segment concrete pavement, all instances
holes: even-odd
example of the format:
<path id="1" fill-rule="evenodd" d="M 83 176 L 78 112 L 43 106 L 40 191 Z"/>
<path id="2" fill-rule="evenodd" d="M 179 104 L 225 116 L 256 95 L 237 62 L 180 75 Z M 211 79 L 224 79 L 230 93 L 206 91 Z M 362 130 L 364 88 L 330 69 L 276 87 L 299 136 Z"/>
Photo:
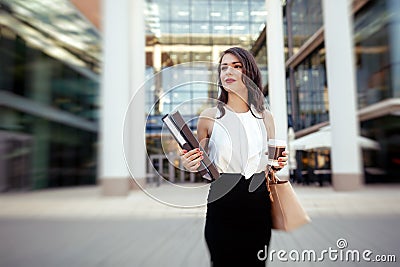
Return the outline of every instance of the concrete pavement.
<path id="1" fill-rule="evenodd" d="M 205 203 L 208 189 L 207 185 L 199 184 L 195 186 L 187 185 L 189 189 L 196 186 L 201 189 L 194 192 L 185 193 L 181 191 L 176 193 L 176 186 L 163 184 L 159 187 L 149 187 L 142 191 L 132 191 L 127 197 L 103 197 L 100 192 L 100 188 L 96 186 L 45 190 L 20 193 L 12 193 L 0 194 L 0 218 L 9 217 L 33 217 L 38 218 L 42 217 L 55 218 L 90 218 L 95 217 L 99 218 L 138 217 L 158 217 L 204 216 L 206 207 L 200 205 Z M 347 192 L 336 192 L 330 187 L 324 187 L 293 185 L 298 196 L 308 213 L 312 216 L 372 215 L 376 214 L 391 215 L 400 215 L 400 185 L 369 185 L 360 190 Z M 195 208 L 178 208 L 167 204 L 187 206 L 199 206 Z M 183 186 L 178 183 L 178 187 Z"/>
<path id="2" fill-rule="evenodd" d="M 203 234 L 205 207 L 189 208 L 179 208 L 166 205 L 160 202 L 190 206 L 205 202 L 207 186 L 199 185 L 189 185 L 201 189 L 186 194 L 167 184 L 161 186 L 148 188 L 146 193 L 142 191 L 132 191 L 128 197 L 101 197 L 99 186 L 38 191 L 25 193 L 0 194 L 0 266 L 192 266 L 197 267 L 208 266 L 208 254 L 205 244 Z M 335 260 L 329 259 L 326 254 L 324 260 L 312 259 L 294 262 L 295 252 L 288 259 L 288 252 L 297 250 L 300 254 L 306 250 L 314 250 L 319 257 L 323 250 L 334 249 L 345 252 L 345 249 L 372 250 L 374 255 L 394 255 L 399 261 L 400 233 L 398 229 L 400 218 L 400 185 L 381 185 L 365 186 L 362 190 L 350 192 L 336 192 L 330 187 L 296 186 L 295 191 L 314 222 L 291 233 L 286 233 L 274 231 L 269 252 L 274 251 L 268 262 L 268 266 L 294 265 L 309 266 L 364 266 L 366 262 Z M 382 263 L 372 262 L 369 266 L 397 266 L 396 263 Z M 338 240 L 347 242 L 347 248 L 339 249 L 336 244 Z M 287 252 L 286 257 L 277 258 L 279 249 Z"/>

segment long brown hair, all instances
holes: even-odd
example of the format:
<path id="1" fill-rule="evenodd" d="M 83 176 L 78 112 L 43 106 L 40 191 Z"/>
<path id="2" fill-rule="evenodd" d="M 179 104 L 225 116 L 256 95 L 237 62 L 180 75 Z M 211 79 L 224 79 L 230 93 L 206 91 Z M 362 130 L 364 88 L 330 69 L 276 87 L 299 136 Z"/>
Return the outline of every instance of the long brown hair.
<path id="1" fill-rule="evenodd" d="M 227 54 L 231 54 L 237 57 L 239 61 L 242 65 L 242 80 L 248 90 L 248 101 L 247 105 L 254 116 L 258 118 L 253 112 L 251 108 L 253 105 L 257 112 L 262 113 L 265 109 L 264 102 L 264 98 L 262 92 L 262 78 L 261 73 L 256 63 L 255 59 L 251 53 L 244 49 L 239 47 L 233 47 L 224 51 L 221 55 L 219 62 L 221 64 L 223 56 Z M 220 77 L 221 71 L 220 65 L 218 68 L 218 85 L 221 90 L 218 98 L 218 102 L 217 106 L 219 110 L 221 115 L 220 117 L 224 116 L 225 112 L 223 106 L 227 103 L 228 99 L 228 92 L 224 88 Z"/>

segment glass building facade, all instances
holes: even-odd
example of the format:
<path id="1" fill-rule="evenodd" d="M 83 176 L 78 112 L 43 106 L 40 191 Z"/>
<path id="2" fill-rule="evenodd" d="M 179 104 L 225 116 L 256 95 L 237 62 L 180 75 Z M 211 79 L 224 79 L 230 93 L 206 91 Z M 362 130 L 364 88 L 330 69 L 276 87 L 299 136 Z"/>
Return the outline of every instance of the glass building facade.
<path id="1" fill-rule="evenodd" d="M 0 152 L 0 190 L 90 184 L 96 182 L 99 96 L 99 76 L 101 72 L 101 34 L 67 0 L 8 0 L 0 2 Z M 221 52 L 232 46 L 239 46 L 250 50 L 255 56 L 263 75 L 264 94 L 268 99 L 268 77 L 266 37 L 266 14 L 265 0 L 145 0 L 146 64 L 145 100 L 147 147 L 148 154 L 163 154 L 162 116 L 178 108 L 195 131 L 198 116 L 202 110 L 215 104 L 218 93 L 214 68 Z M 352 5 L 354 16 L 354 36 L 358 105 L 361 134 L 379 142 L 381 149 L 376 151 L 363 151 L 366 181 L 399 181 L 400 159 L 400 113 L 395 101 L 400 98 L 400 28 L 400 0 L 354 0 Z M 289 126 L 293 127 L 297 138 L 308 134 L 329 123 L 329 106 L 321 0 L 283 0 L 287 97 Z M 299 152 L 297 156 L 301 170 L 312 164 L 316 168 L 319 155 Z M 329 150 L 318 151 L 325 159 L 329 164 Z"/>
<path id="2" fill-rule="evenodd" d="M 322 11 L 321 0 L 294 0 L 292 1 L 287 1 L 287 5 L 286 10 L 287 11 L 286 18 L 291 21 L 291 26 L 285 30 L 287 30 L 287 35 L 292 37 L 293 48 L 293 52 L 296 53 L 301 46 L 306 42 L 307 42 L 312 35 L 323 26 L 323 20 Z"/>
<path id="3" fill-rule="evenodd" d="M 214 105 L 218 93 L 216 71 L 215 67 L 218 62 L 220 53 L 230 47 L 239 46 L 250 50 L 264 28 L 266 19 L 265 0 L 228 0 L 224 1 L 216 0 L 178 0 L 169 1 L 163 0 L 147 0 L 146 5 L 146 72 L 148 79 L 145 84 L 146 88 L 146 111 L 149 116 L 147 121 L 148 149 L 150 153 L 163 153 L 161 141 L 162 116 L 178 108 L 183 115 L 189 122 L 192 129 L 196 131 L 197 119 L 201 111 L 207 107 Z M 264 76 L 263 83 L 267 82 L 266 60 L 260 66 Z M 209 81 L 212 83 L 192 82 L 189 81 Z"/>
<path id="4" fill-rule="evenodd" d="M 389 181 L 399 181 L 400 165 L 400 113 L 397 106 L 389 103 L 400 99 L 400 17 L 400 2 L 393 0 L 378 0 L 376 1 L 368 1 L 366 5 L 356 13 L 354 24 L 354 41 L 356 56 L 358 107 L 362 115 L 371 108 L 382 105 L 381 109 L 375 109 L 371 115 L 361 119 L 361 133 L 366 136 L 378 141 L 381 147 L 380 152 L 364 152 L 366 168 L 372 170 L 379 174 L 378 178 L 369 178 L 372 182 Z M 367 170 L 367 179 L 369 174 Z"/>
<path id="5" fill-rule="evenodd" d="M 96 165 L 97 133 L 100 60 L 100 36 L 96 29 L 66 0 L 34 0 L 30 1 L 16 0 L 0 1 L 0 156 L 0 190 L 6 190 L 78 185 L 96 183 Z"/>
<path id="6" fill-rule="evenodd" d="M 268 71 L 267 62 L 265 1 L 198 1 L 148 1 L 147 56 L 148 74 L 157 73 L 165 68 L 179 64 L 196 61 L 216 62 L 220 52 L 231 46 L 241 46 L 248 49 L 254 54 L 263 74 L 264 95 L 268 98 Z M 358 107 L 361 135 L 377 141 L 381 150 L 363 150 L 365 182 L 399 181 L 398 175 L 400 168 L 399 111 L 392 112 L 392 107 L 378 107 L 382 102 L 399 98 L 400 76 L 398 47 L 400 34 L 399 19 L 400 10 L 399 1 L 393 0 L 354 0 L 351 6 L 354 17 L 354 42 L 356 63 Z M 323 26 L 322 0 L 287 0 L 283 6 L 284 16 L 283 20 L 285 49 L 288 123 L 295 131 L 296 138 L 304 136 L 329 124 L 329 101 Z M 155 148 L 153 153 L 161 153 L 162 142 L 157 136 L 160 132 L 162 115 L 168 113 L 189 99 L 200 98 L 217 98 L 217 88 L 210 86 L 189 85 L 181 87 L 168 94 L 165 90 L 169 79 L 174 79 L 179 84 L 180 74 L 173 78 L 163 76 L 150 83 L 147 95 L 148 106 L 163 95 L 164 99 L 157 108 L 149 109 L 150 119 L 152 123 L 148 123 L 149 147 Z M 330 149 L 325 149 L 309 153 L 302 151 L 297 151 L 298 173 L 309 169 L 330 168 Z M 183 110 L 195 131 L 196 117 L 204 107 L 212 105 L 191 101 Z M 215 80 L 207 66 L 203 66 L 204 71 L 209 70 L 209 80 Z M 154 61 L 155 51 L 159 51 L 158 62 Z M 376 106 L 378 112 L 368 111 Z"/>
<path id="7" fill-rule="evenodd" d="M 356 71 L 358 110 L 361 135 L 372 139 L 378 142 L 381 150 L 363 150 L 365 182 L 399 182 L 400 164 L 400 120 L 397 102 L 400 96 L 399 91 L 400 86 L 399 79 L 400 11 L 400 2 L 393 0 L 372 0 L 366 1 L 354 0 L 352 6 L 354 21 L 353 25 Z M 284 9 L 286 57 L 287 90 L 289 125 L 293 127 L 297 137 L 301 137 L 329 124 L 329 107 L 328 90 L 326 76 L 325 51 L 323 30 L 322 3 L 318 0 L 287 0 Z M 329 150 L 324 150 L 309 153 L 297 152 L 297 159 L 300 169 L 328 167 L 318 163 L 318 158 L 324 158 L 323 162 L 329 162 Z M 264 47 L 259 47 L 256 51 L 257 58 L 263 58 L 266 50 L 264 36 Z"/>
<path id="8" fill-rule="evenodd" d="M 364 9 L 359 12 L 355 18 L 354 37 L 356 53 L 358 93 L 358 105 L 360 109 L 383 100 L 395 97 L 399 97 L 398 78 L 396 73 L 398 62 L 393 61 L 398 53 L 398 47 L 393 39 L 398 38 L 399 20 L 398 10 L 396 10 L 396 1 L 391 1 L 373 1 Z"/>

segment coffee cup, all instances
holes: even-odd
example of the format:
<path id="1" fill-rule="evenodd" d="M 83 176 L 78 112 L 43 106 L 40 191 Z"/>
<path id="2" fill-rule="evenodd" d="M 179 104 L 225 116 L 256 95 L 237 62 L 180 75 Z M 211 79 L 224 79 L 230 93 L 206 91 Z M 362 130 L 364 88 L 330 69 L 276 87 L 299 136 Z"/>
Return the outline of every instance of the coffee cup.
<path id="1" fill-rule="evenodd" d="M 284 157 L 283 152 L 285 151 L 286 147 L 286 141 L 284 140 L 274 139 L 270 139 L 268 142 L 268 165 L 278 167 L 280 166 L 278 160 L 279 157 Z"/>

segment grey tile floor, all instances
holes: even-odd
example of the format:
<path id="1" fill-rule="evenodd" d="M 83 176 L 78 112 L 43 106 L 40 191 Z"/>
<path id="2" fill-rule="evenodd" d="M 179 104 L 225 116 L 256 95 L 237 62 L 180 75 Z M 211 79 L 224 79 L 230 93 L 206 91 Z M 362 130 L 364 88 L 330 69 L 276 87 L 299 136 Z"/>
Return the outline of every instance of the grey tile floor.
<path id="1" fill-rule="evenodd" d="M 17 266 L 126 266 L 201 267 L 209 266 L 208 254 L 203 235 L 205 208 L 177 208 L 162 204 L 141 191 L 133 191 L 128 197 L 101 197 L 99 187 L 83 187 L 70 189 L 38 191 L 26 193 L 0 194 L 0 267 Z M 269 252 L 275 251 L 267 261 L 269 266 L 398 266 L 400 242 L 400 185 L 381 186 L 375 185 L 351 192 L 336 192 L 329 187 L 295 186 L 296 192 L 312 218 L 313 222 L 291 233 L 286 233 L 274 231 Z M 344 255 L 350 250 L 356 250 L 361 253 L 365 250 L 371 250 L 371 259 L 378 255 L 395 255 L 397 263 L 384 263 L 346 260 Z M 171 186 L 164 185 L 156 188 L 149 188 L 148 192 L 162 200 L 174 195 L 171 201 L 186 202 L 189 196 L 177 194 Z M 316 260 L 294 261 L 296 251 L 302 254 L 312 250 L 316 252 Z M 343 252 L 344 258 L 335 260 L 333 255 L 324 254 L 324 260 L 320 261 L 322 250 L 338 250 L 337 255 Z M 191 195 L 190 203 L 202 202 L 205 190 Z M 346 239 L 347 248 L 339 249 L 336 244 L 339 239 Z M 286 261 L 279 260 L 278 253 L 285 253 L 280 256 Z"/>

